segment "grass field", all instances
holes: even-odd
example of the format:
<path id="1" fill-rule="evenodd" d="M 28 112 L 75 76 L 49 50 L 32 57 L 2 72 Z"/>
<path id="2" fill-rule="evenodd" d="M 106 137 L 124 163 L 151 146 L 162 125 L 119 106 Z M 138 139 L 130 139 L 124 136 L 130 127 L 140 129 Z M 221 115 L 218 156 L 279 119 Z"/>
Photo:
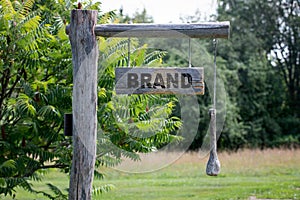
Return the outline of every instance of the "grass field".
<path id="1" fill-rule="evenodd" d="M 188 153 L 171 165 L 161 170 L 152 173 L 136 174 L 132 174 L 122 173 L 112 169 L 104 169 L 106 176 L 104 180 L 93 182 L 96 186 L 108 183 L 115 185 L 115 188 L 109 192 L 95 197 L 92 199 L 119 200 L 128 200 L 153 199 L 165 200 L 176 199 L 180 200 L 193 199 L 248 199 L 252 200 L 259 199 L 300 199 L 300 150 L 266 150 L 262 151 L 256 150 L 246 150 L 235 153 L 231 153 L 223 152 L 218 155 L 222 165 L 222 171 L 220 175 L 216 177 L 210 177 L 205 175 L 205 167 L 207 158 L 200 160 L 196 153 Z M 68 188 L 68 177 L 56 171 L 53 170 L 46 175 L 42 183 L 34 183 L 36 189 L 48 191 L 49 190 L 44 183 L 51 183 L 61 188 Z M 20 200 L 31 199 L 47 199 L 42 196 L 33 195 L 18 188 L 16 198 Z"/>

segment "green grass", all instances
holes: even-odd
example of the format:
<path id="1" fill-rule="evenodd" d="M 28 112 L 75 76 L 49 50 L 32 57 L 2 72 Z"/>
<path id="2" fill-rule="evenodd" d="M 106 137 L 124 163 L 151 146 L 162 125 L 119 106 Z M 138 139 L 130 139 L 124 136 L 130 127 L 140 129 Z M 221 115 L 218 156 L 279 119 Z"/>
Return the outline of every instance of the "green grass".
<path id="1" fill-rule="evenodd" d="M 165 200 L 176 199 L 180 200 L 193 199 L 249 199 L 285 199 L 300 199 L 300 150 L 277 150 L 253 151 L 248 150 L 230 154 L 225 152 L 218 154 L 222 165 L 222 171 L 220 175 L 216 177 L 210 177 L 205 175 L 205 171 L 206 159 L 201 161 L 196 154 L 187 154 L 175 163 L 161 170 L 152 173 L 134 174 L 121 173 L 112 169 L 103 169 L 106 175 L 104 180 L 96 180 L 93 184 L 97 186 L 109 183 L 114 184 L 115 188 L 111 191 L 93 198 L 94 199 L 118 200 L 119 199 L 133 200 L 146 199 Z M 56 171 L 52 170 L 49 174 L 46 175 L 42 183 L 34 183 L 35 188 L 40 190 L 49 191 L 45 184 L 49 182 L 61 188 L 68 188 L 68 177 Z M 46 199 L 42 196 L 32 195 L 18 188 L 16 199 Z"/>

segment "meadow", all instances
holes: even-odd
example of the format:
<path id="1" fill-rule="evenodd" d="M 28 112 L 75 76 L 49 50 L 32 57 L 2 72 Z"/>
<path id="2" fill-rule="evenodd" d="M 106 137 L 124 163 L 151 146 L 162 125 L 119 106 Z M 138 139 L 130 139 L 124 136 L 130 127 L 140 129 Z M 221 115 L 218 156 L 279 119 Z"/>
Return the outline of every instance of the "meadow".
<path id="1" fill-rule="evenodd" d="M 251 200 L 260 199 L 300 199 L 300 150 L 267 149 L 262 151 L 258 150 L 242 150 L 234 153 L 224 152 L 219 153 L 219 159 L 221 162 L 222 168 L 221 175 L 214 177 L 210 177 L 205 174 L 205 166 L 208 158 L 204 159 L 200 159 L 197 153 L 187 153 L 171 165 L 165 168 L 151 173 L 133 174 L 121 172 L 109 168 L 101 169 L 105 174 L 105 180 L 95 180 L 94 185 L 97 186 L 109 183 L 114 185 L 113 189 L 107 193 L 96 196 L 92 199 L 117 200 L 133 200 L 146 199 L 165 200 L 176 199 L 180 200 L 193 199 L 247 199 Z M 34 183 L 34 187 L 39 190 L 50 191 L 44 183 L 51 183 L 61 188 L 67 188 L 69 183 L 68 177 L 56 170 L 52 170 L 44 176 L 43 182 Z M 43 199 L 47 199 L 40 195 L 34 195 L 20 189 L 17 192 L 16 199 L 22 200 Z M 12 199 L 6 197 L 2 199 Z"/>

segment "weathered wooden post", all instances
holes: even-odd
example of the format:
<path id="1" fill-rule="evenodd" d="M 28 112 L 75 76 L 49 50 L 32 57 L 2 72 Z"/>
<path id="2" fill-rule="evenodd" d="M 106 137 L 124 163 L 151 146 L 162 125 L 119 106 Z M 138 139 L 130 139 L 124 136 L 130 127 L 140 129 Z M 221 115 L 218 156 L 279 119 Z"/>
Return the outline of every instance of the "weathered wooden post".
<path id="1" fill-rule="evenodd" d="M 93 177 L 96 154 L 96 143 L 97 121 L 96 109 L 97 103 L 97 73 L 98 47 L 96 37 L 94 33 L 94 28 L 97 22 L 97 11 L 89 10 L 72 10 L 71 15 L 71 22 L 68 31 L 72 49 L 73 77 L 73 100 L 72 104 L 73 110 L 73 155 L 71 172 L 69 194 L 69 199 L 74 200 L 81 199 L 86 200 L 91 199 Z"/>

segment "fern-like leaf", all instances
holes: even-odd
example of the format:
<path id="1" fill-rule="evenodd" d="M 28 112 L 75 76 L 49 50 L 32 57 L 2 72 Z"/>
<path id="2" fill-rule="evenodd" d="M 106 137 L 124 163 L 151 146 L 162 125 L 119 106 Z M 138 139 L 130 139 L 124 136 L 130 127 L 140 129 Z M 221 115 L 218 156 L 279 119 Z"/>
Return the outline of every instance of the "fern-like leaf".
<path id="1" fill-rule="evenodd" d="M 107 184 L 102 186 L 96 187 L 93 186 L 93 188 L 92 195 L 96 196 L 100 195 L 104 193 L 106 193 L 114 189 L 115 187 L 115 186 L 111 184 Z"/>
<path id="2" fill-rule="evenodd" d="M 27 0 L 23 3 L 23 7 L 24 8 L 20 9 L 19 13 L 24 16 L 25 16 L 29 15 L 27 14 L 30 13 L 35 2 L 35 0 Z"/>

